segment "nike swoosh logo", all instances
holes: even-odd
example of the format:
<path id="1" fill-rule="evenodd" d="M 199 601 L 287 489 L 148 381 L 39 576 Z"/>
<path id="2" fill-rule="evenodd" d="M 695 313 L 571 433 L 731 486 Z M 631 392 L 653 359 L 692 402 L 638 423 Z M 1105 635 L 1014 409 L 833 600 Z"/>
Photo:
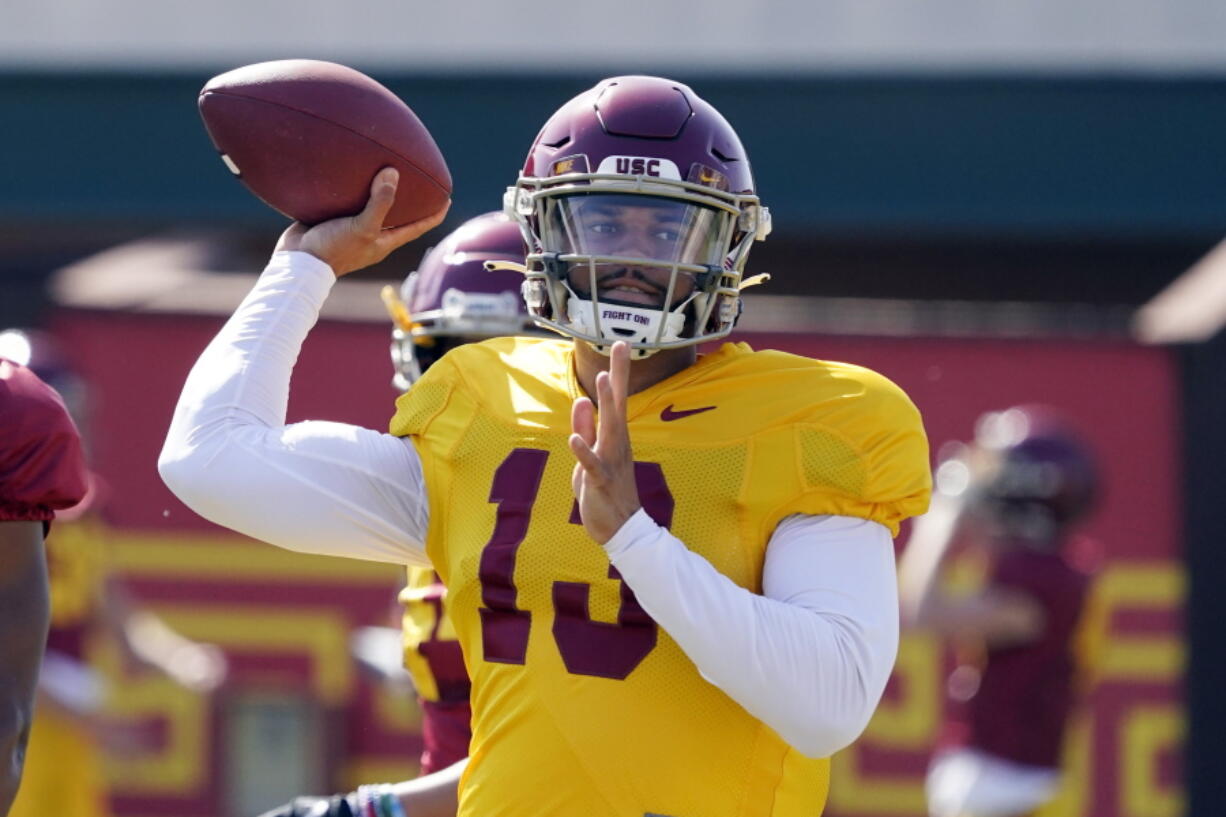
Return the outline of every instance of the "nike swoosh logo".
<path id="1" fill-rule="evenodd" d="M 660 415 L 661 420 L 667 422 L 676 420 L 697 414 L 716 409 L 718 406 L 710 406 L 686 410 L 679 410 L 675 411 L 672 404 L 671 404 L 663 410 Z"/>

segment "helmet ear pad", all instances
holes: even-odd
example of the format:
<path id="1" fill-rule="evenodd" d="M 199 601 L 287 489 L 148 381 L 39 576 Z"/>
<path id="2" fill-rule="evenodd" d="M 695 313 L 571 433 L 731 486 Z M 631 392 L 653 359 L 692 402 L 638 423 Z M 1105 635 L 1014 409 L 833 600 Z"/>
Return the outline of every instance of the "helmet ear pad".
<path id="1" fill-rule="evenodd" d="M 735 298 L 735 306 L 731 308 L 735 309 L 735 314 L 732 319 L 732 324 L 734 328 L 739 321 L 744 309 L 744 301 L 739 296 Z M 722 308 L 722 304 L 717 304 L 716 311 L 718 311 Z"/>

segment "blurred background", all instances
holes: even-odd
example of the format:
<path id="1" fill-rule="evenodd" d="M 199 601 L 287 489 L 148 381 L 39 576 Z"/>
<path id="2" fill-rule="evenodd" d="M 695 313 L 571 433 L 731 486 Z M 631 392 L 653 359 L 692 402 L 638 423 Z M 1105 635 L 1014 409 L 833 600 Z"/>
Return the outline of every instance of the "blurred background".
<path id="1" fill-rule="evenodd" d="M 392 623 L 400 573 L 389 566 L 293 555 L 215 529 L 179 504 L 158 480 L 154 463 L 179 388 L 194 358 L 252 283 L 284 223 L 230 177 L 206 137 L 194 103 L 208 77 L 246 63 L 297 56 L 333 60 L 364 70 L 406 99 L 437 139 L 454 175 L 454 207 L 438 235 L 499 204 L 540 124 L 564 101 L 610 73 L 661 73 L 690 84 L 739 129 L 776 228 L 749 263 L 774 279 L 749 295 L 740 335 L 755 345 L 869 365 L 901 384 L 922 410 L 933 445 L 969 437 L 980 413 L 1027 401 L 1058 406 L 1085 436 L 1102 462 L 1106 495 L 1085 530 L 1107 554 L 1095 592 L 1104 634 L 1093 686 L 1067 743 L 1068 783 L 1044 814 L 1140 817 L 1226 814 L 1226 779 L 1216 771 L 1223 671 L 1218 506 L 1226 469 L 1226 257 L 1214 250 L 1226 228 L 1226 5 L 1216 0 L 826 0 L 712 0 L 701 5 L 664 0 L 579 5 L 473 0 L 436 4 L 368 0 L 349 3 L 129 0 L 4 0 L 0 17 L 0 326 L 48 330 L 83 386 L 79 411 L 103 490 L 90 536 L 104 544 L 106 571 L 179 633 L 225 652 L 226 682 L 207 695 L 127 666 L 102 636 L 90 640 L 90 661 L 111 679 L 104 710 L 113 740 L 105 759 L 110 811 L 117 817 L 246 817 L 302 792 L 322 793 L 415 774 L 419 719 L 409 694 L 370 681 L 348 654 L 353 628 Z M 835 759 L 829 813 L 835 817 L 920 817 L 923 773 L 944 706 L 945 649 L 931 638 L 904 639 L 894 680 L 867 735 Z M 377 290 L 412 271 L 430 237 L 337 287 L 296 368 L 289 419 L 326 418 L 384 428 L 391 411 L 389 327 Z"/>

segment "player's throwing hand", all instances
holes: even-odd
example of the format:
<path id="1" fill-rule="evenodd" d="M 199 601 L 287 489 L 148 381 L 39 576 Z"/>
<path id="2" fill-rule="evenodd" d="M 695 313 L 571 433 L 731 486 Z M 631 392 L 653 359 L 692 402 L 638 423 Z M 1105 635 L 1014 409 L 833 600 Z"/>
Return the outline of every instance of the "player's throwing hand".
<path id="1" fill-rule="evenodd" d="M 640 507 L 634 472 L 634 464 L 627 422 L 626 410 L 630 349 L 624 341 L 612 346 L 609 371 L 598 373 L 596 380 L 599 417 L 589 397 L 575 399 L 572 410 L 572 432 L 568 445 L 577 460 L 571 479 L 585 530 L 600 544 L 606 543 Z"/>
<path id="2" fill-rule="evenodd" d="M 422 220 L 390 229 L 383 229 L 382 225 L 394 202 L 400 173 L 393 168 L 383 168 L 371 183 L 371 195 L 364 209 L 356 215 L 333 219 L 311 227 L 295 221 L 282 235 L 277 245 L 276 250 L 300 250 L 311 254 L 328 264 L 338 277 L 379 262 L 396 249 L 423 234 L 441 223 L 450 205 L 450 201 L 434 214 Z"/>

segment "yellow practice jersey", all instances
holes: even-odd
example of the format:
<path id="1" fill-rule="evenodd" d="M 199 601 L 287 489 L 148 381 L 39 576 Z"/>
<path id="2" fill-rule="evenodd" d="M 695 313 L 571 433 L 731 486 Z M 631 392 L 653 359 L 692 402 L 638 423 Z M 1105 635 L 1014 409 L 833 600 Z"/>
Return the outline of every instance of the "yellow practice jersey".
<path id="1" fill-rule="evenodd" d="M 53 814 L 62 817 L 110 817 L 111 813 L 103 764 L 103 755 L 88 727 L 55 707 L 38 709 L 32 723 L 22 782 L 7 817 L 46 817 Z"/>
<path id="2" fill-rule="evenodd" d="M 473 733 L 470 762 L 460 788 L 463 817 L 812 817 L 823 809 L 828 781 L 828 759 L 806 759 L 702 676 L 676 643 L 648 617 L 580 523 L 570 481 L 574 460 L 567 447 L 572 401 L 582 393 L 574 376 L 571 341 L 503 337 L 451 351 L 399 400 L 392 433 L 412 436 L 423 463 L 430 504 L 429 555 L 449 590 L 450 609 L 472 679 Z M 885 378 L 861 368 L 728 344 L 672 377 L 630 397 L 627 410 L 642 504 L 650 515 L 737 584 L 759 593 L 766 545 L 777 523 L 790 514 L 840 514 L 875 520 L 896 531 L 900 520 L 925 511 L 930 490 L 927 444 L 917 411 L 904 394 Z"/>

